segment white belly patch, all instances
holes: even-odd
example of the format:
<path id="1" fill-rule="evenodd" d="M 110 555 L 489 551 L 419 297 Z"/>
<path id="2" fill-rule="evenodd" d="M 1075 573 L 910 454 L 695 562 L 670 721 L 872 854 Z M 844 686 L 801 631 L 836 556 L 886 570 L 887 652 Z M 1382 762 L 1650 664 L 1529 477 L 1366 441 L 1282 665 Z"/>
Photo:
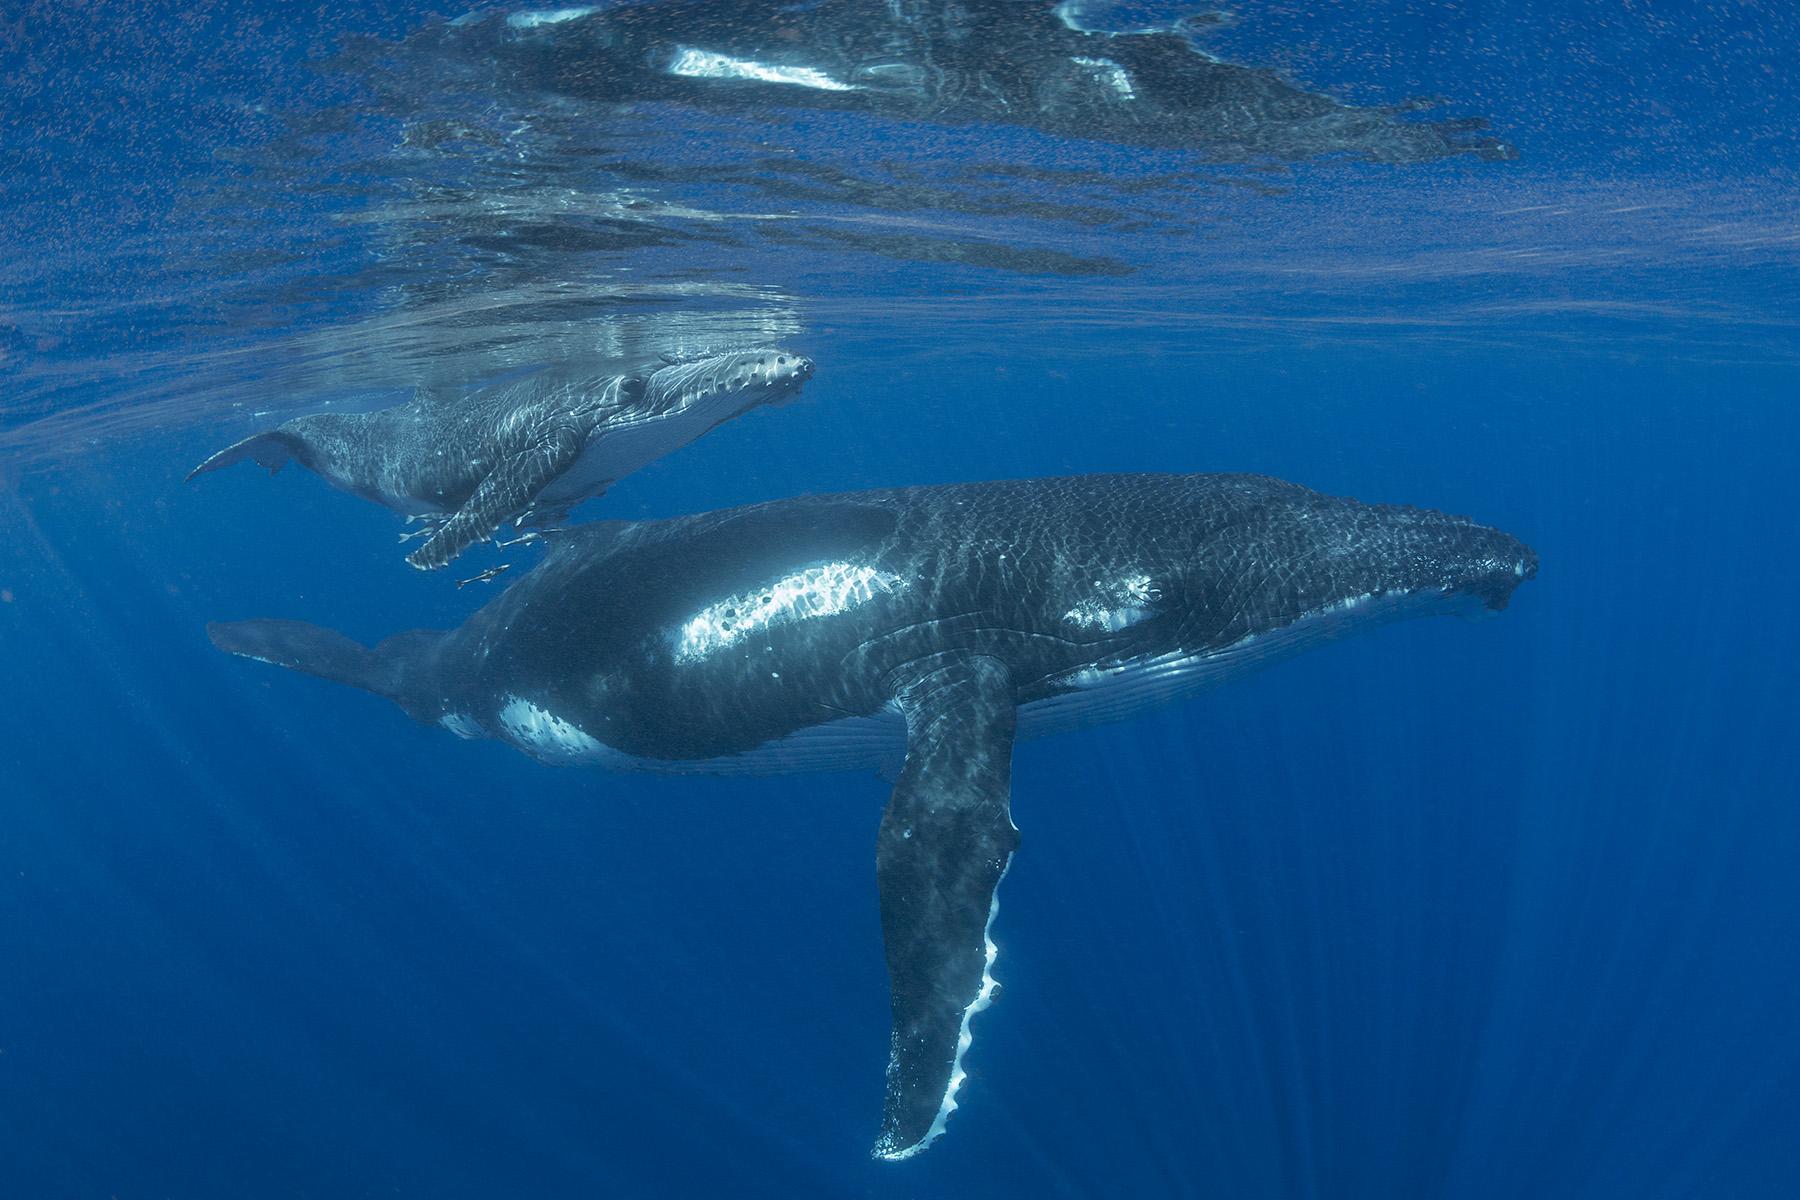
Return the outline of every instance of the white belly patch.
<path id="1" fill-rule="evenodd" d="M 502 735 L 520 749 L 547 764 L 629 766 L 631 759 L 607 746 L 569 721 L 521 697 L 508 695 L 497 714 Z"/>

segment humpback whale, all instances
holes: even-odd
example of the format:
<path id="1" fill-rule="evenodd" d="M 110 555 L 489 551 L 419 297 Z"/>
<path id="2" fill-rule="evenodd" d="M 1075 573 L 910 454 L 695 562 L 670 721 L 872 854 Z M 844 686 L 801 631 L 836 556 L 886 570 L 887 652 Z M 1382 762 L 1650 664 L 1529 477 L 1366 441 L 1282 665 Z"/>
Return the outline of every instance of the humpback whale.
<path id="1" fill-rule="evenodd" d="M 813 361 L 777 348 L 736 351 L 665 365 L 647 375 L 617 375 L 576 379 L 532 377 L 450 400 L 421 394 L 408 403 L 369 413 L 326 413 L 299 417 L 219 451 L 189 473 L 187 480 L 249 458 L 274 472 L 293 459 L 342 489 L 428 522 L 427 537 L 406 559 L 421 570 L 442 567 L 510 520 L 552 523 L 578 502 L 602 494 L 618 480 L 754 407 L 788 399 L 813 375 Z"/>
<path id="2" fill-rule="evenodd" d="M 541 563 L 452 632 L 412 630 L 370 647 L 297 620 L 252 620 L 208 626 L 218 648 L 372 691 L 460 736 L 498 738 L 547 763 L 672 771 L 783 771 L 900 764 L 876 838 L 876 868 L 893 1018 L 877 1158 L 907 1159 L 936 1139 L 956 1106 L 973 1019 L 994 997 L 996 892 L 1019 839 L 1010 811 L 1010 766 L 1017 739 L 1130 715 L 1345 632 L 1419 614 L 1497 612 L 1538 568 L 1535 553 L 1508 533 L 1428 509 L 1359 503 L 1270 478 L 1244 475 L 1119 475 L 953 485 L 798 498 L 660 521 L 591 525 L 560 532 Z"/>
<path id="3" fill-rule="evenodd" d="M 1513 157 L 1511 147 L 1480 134 L 1481 120 L 1414 121 L 1399 119 L 1401 108 L 1354 107 L 1293 85 L 1272 71 L 1226 62 L 1205 52 L 1199 39 L 1226 18 L 1202 5 L 1185 17 L 1110 27 L 1094 4 L 1040 0 L 764 0 L 651 0 L 627 5 L 591 5 L 515 11 L 502 20 L 476 13 L 425 36 L 513 67 L 527 84 L 551 92 L 609 103 L 678 102 L 711 109 L 824 108 L 951 124 L 994 122 L 1031 127 L 1051 134 L 1131 145 L 1196 149 L 1229 159 L 1266 155 L 1289 159 L 1341 152 L 1405 163 L 1467 152 L 1488 159 Z"/>

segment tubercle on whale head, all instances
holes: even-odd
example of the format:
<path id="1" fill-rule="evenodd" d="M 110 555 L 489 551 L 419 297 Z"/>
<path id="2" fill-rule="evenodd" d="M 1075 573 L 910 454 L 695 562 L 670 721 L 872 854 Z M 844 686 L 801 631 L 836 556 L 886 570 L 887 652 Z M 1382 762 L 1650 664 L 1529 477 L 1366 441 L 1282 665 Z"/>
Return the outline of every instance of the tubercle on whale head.
<path id="1" fill-rule="evenodd" d="M 715 359 L 717 373 L 743 390 L 787 384 L 801 384 L 810 379 L 817 367 L 812 359 L 783 349 L 770 347 L 730 353 Z"/>
<path id="2" fill-rule="evenodd" d="M 778 405 L 789 403 L 797 397 L 801 387 L 813 377 L 816 367 L 815 361 L 806 356 L 777 353 L 774 365 L 776 375 L 769 379 L 769 384 L 777 393 L 766 402 Z"/>
<path id="3" fill-rule="evenodd" d="M 650 375 L 648 384 L 653 403 L 671 399 L 683 406 L 711 396 L 739 396 L 754 404 L 777 402 L 790 397 L 815 374 L 816 366 L 812 359 L 780 347 L 764 347 L 726 352 L 664 366 Z"/>

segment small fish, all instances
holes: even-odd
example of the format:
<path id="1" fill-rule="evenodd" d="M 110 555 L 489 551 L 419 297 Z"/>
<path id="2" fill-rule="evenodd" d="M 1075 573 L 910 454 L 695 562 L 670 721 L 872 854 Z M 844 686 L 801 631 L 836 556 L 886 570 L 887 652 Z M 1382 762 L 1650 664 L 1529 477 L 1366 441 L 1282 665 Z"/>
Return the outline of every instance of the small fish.
<path id="1" fill-rule="evenodd" d="M 458 591 L 469 584 L 490 582 L 509 569 L 511 564 L 503 564 L 485 570 L 471 577 L 455 581 Z"/>

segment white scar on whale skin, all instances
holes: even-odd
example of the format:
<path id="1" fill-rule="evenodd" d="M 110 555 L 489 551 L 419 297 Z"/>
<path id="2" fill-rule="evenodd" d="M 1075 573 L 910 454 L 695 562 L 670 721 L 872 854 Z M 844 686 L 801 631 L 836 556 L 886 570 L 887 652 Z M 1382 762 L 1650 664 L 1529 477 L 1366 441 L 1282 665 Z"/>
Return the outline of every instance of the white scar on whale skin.
<path id="1" fill-rule="evenodd" d="M 1070 60 L 1078 65 L 1088 69 L 1095 79 L 1107 85 L 1123 100 L 1132 100 L 1136 98 L 1136 92 L 1129 75 L 1121 65 L 1111 59 L 1075 56 Z"/>
<path id="2" fill-rule="evenodd" d="M 769 626 L 841 613 L 899 589 L 904 583 L 903 577 L 866 566 L 833 562 L 785 576 L 757 592 L 735 596 L 706 607 L 682 624 L 672 635 L 677 662 L 696 662 Z"/>
<path id="3" fill-rule="evenodd" d="M 1096 585 L 1099 596 L 1082 600 L 1064 614 L 1063 621 L 1081 628 L 1096 629 L 1111 633 L 1120 631 L 1150 615 L 1150 606 L 1161 597 L 1150 576 L 1142 574 L 1131 574 Z"/>
<path id="4" fill-rule="evenodd" d="M 483 732 L 480 726 L 471 716 L 461 713 L 447 713 L 439 718 L 438 724 L 462 739 L 473 739 L 481 737 Z"/>
<path id="5" fill-rule="evenodd" d="M 687 77 L 753 81 L 794 85 L 829 91 L 844 91 L 859 90 L 854 85 L 843 83 L 814 68 L 774 65 L 730 57 L 716 52 L 683 47 L 666 69 L 669 74 Z"/>
<path id="6" fill-rule="evenodd" d="M 998 909 L 999 888 L 1010 866 L 1010 862 L 996 882 L 984 931 L 984 963 L 981 984 L 976 997 L 963 1011 L 948 1087 L 933 1122 L 923 1137 L 916 1144 L 879 1156 L 886 1161 L 902 1161 L 923 1152 L 945 1131 L 949 1117 L 957 1108 L 956 1093 L 966 1078 L 962 1065 L 966 1053 L 972 1044 L 971 1022 L 974 1015 L 984 1010 L 991 1004 L 998 985 L 991 972 L 997 957 L 997 948 L 991 937 L 991 928 Z"/>
<path id="7" fill-rule="evenodd" d="M 549 10 L 522 11 L 507 15 L 506 24 L 515 29 L 532 29 L 560 24 L 587 16 L 599 10 L 597 6 L 583 6 Z"/>

